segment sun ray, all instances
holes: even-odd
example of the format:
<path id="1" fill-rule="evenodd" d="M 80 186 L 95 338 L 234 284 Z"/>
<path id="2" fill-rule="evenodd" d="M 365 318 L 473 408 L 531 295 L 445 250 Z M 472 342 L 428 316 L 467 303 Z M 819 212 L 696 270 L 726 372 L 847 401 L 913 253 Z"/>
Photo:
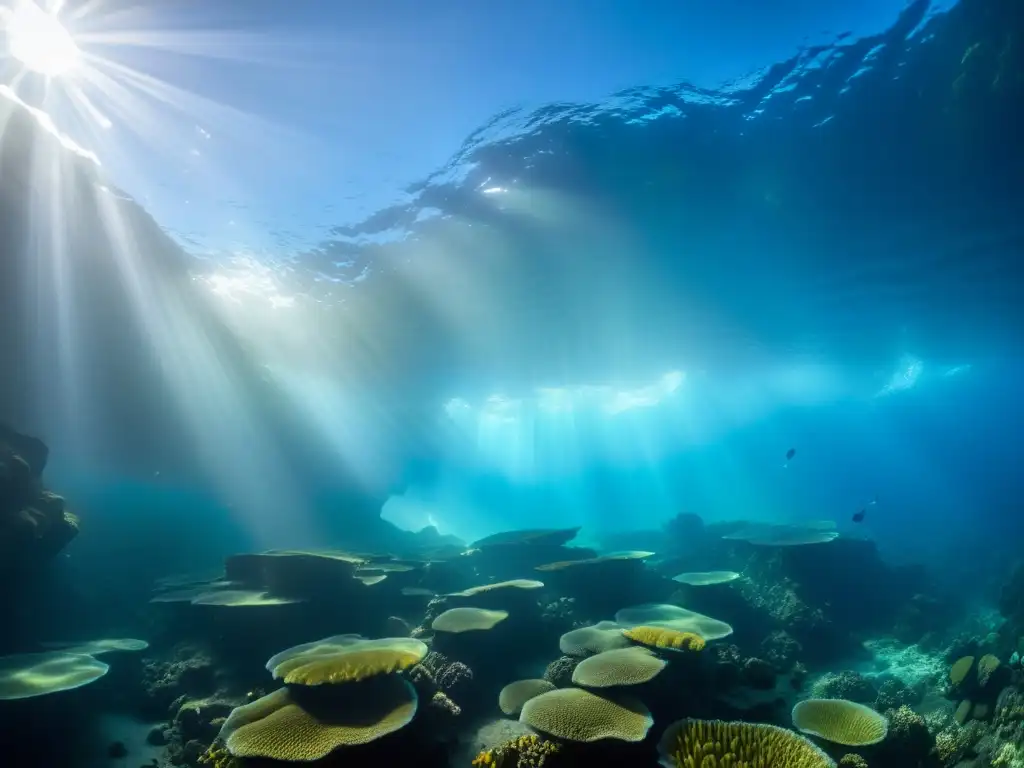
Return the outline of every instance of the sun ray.
<path id="1" fill-rule="evenodd" d="M 48 12 L 29 0 L 21 0 L 7 15 L 4 24 L 10 54 L 28 68 L 50 78 L 59 77 L 72 72 L 79 66 L 81 58 L 79 49 L 71 35 L 58 19 L 56 11 Z"/>
<path id="2" fill-rule="evenodd" d="M 86 18 L 102 8 L 95 2 L 66 13 L 72 31 L 55 36 L 53 60 L 44 61 L 21 43 L 13 46 L 21 61 L 7 85 L 0 86 L 0 130 L 7 126 L 9 110 L 26 110 L 53 139 L 34 143 L 29 190 L 31 243 L 23 256 L 40 299 L 32 307 L 55 306 L 49 317 L 24 319 L 39 335 L 36 377 L 57 380 L 59 406 L 52 415 L 66 438 L 102 432 L 99 385 L 104 375 L 91 368 L 89 323 L 103 322 L 92 309 L 97 287 L 83 284 L 83 259 L 109 259 L 102 267 L 116 276 L 103 287 L 122 292 L 136 328 L 158 362 L 172 398 L 170 403 L 223 498 L 233 500 L 248 527 L 269 546 L 311 539 L 311 527 L 304 513 L 304 490 L 293 476 L 255 397 L 260 389 L 239 378 L 244 374 L 221 359 L 222 332 L 203 324 L 217 315 L 211 308 L 206 320 L 195 317 L 195 308 L 217 300 L 191 288 L 184 260 L 172 286 L 139 239 L 133 204 L 106 183 L 121 183 L 122 176 L 109 177 L 112 167 L 151 167 L 151 157 L 131 157 L 139 141 L 164 153 L 194 146 L 199 125 L 262 145 L 262 149 L 295 139 L 295 133 L 273 122 L 172 83 L 147 71 L 143 57 L 118 59 L 118 48 L 177 48 L 173 53 L 199 57 L 203 49 L 225 58 L 249 56 L 259 44 L 258 38 L 211 32 L 156 32 L 102 41 L 103 33 L 78 35 L 76 27 L 103 26 L 103 18 Z M 19 0 L 32 18 L 56 25 L 59 6 Z M 80 232 L 96 232 L 93 223 L 81 220 L 89 214 L 97 218 L 105 245 L 76 243 Z M 0 22 L 31 42 L 18 17 L 0 12 Z M 93 149 L 106 160 L 116 159 L 101 171 Z M 87 150 L 68 136 L 89 138 Z M 69 39 L 79 59 L 71 67 Z M 88 462 L 88 444 L 76 446 Z M 97 165 L 92 170 L 83 165 L 83 158 Z"/>

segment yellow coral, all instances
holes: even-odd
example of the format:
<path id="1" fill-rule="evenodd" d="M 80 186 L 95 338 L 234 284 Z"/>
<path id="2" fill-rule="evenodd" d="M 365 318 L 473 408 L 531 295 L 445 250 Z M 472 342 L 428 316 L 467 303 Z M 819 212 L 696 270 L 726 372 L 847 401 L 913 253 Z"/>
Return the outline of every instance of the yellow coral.
<path id="1" fill-rule="evenodd" d="M 234 709 L 222 727 L 219 736 L 233 756 L 241 758 L 255 757 L 283 761 L 315 761 L 340 748 L 366 744 L 401 729 L 412 721 L 417 709 L 417 696 L 411 685 L 398 675 L 385 675 L 364 684 L 357 698 L 348 702 L 332 701 L 328 713 L 310 712 L 296 702 L 288 688 L 282 688 L 255 701 Z"/>
<path id="2" fill-rule="evenodd" d="M 705 639 L 696 633 L 680 631 L 668 628 L 647 626 L 643 625 L 623 630 L 623 634 L 631 640 L 640 644 L 661 649 L 667 649 L 687 651 L 701 651 L 705 646 Z"/>
<path id="3" fill-rule="evenodd" d="M 287 684 L 314 685 L 328 683 L 355 682 L 380 674 L 386 674 L 406 669 L 418 663 L 423 658 L 419 653 L 399 649 L 375 648 L 306 659 L 296 659 L 291 662 L 285 662 L 276 669 L 277 675 Z"/>
<path id="4" fill-rule="evenodd" d="M 974 664 L 974 656 L 966 656 L 957 660 L 952 666 L 950 672 L 950 680 L 954 686 L 959 686 L 963 681 Z"/>
<path id="5" fill-rule="evenodd" d="M 275 677 L 290 685 L 313 685 L 357 682 L 375 676 L 408 669 L 421 661 L 427 653 L 427 646 L 419 640 L 407 638 L 388 638 L 369 640 L 353 635 L 340 635 L 293 647 L 275 655 L 267 663 L 267 668 Z"/>
<path id="6" fill-rule="evenodd" d="M 204 754 L 199 757 L 199 762 L 212 768 L 239 768 L 242 762 L 231 756 L 231 755 L 223 744 L 214 741 Z"/>
<path id="7" fill-rule="evenodd" d="M 1009 742 L 1004 744 L 992 760 L 991 765 L 995 768 L 1016 768 L 1021 765 L 1024 760 L 1019 748 Z"/>
<path id="8" fill-rule="evenodd" d="M 738 722 L 708 721 L 690 719 L 675 722 L 667 728 L 657 747 L 662 757 L 662 764 L 676 768 L 835 768 L 835 763 L 821 750 L 807 739 L 793 732 L 776 726 Z"/>
<path id="9" fill-rule="evenodd" d="M 469 631 L 489 630 L 508 617 L 508 612 L 501 610 L 492 610 L 470 607 L 456 607 L 445 611 L 439 615 L 432 621 L 431 628 L 436 631 L 452 633 L 459 633 Z"/>
<path id="10" fill-rule="evenodd" d="M 954 718 L 957 723 L 961 725 L 969 719 L 973 706 L 972 701 L 965 699 L 958 706 L 954 714 Z"/>
<path id="11" fill-rule="evenodd" d="M 539 738 L 536 734 L 529 734 L 513 739 L 493 749 L 482 751 L 473 759 L 472 764 L 475 768 L 523 768 L 540 768 L 548 757 L 559 752 L 560 746 L 556 743 Z"/>
<path id="12" fill-rule="evenodd" d="M 978 669 L 977 674 L 978 682 L 981 687 L 985 687 L 992 675 L 1000 666 L 1000 660 L 992 654 L 987 654 L 982 656 L 978 663 Z"/>
<path id="13" fill-rule="evenodd" d="M 653 717 L 641 701 L 620 695 L 614 699 L 606 698 L 578 688 L 567 688 L 546 692 L 525 702 L 519 720 L 533 729 L 567 741 L 592 742 L 604 739 L 613 739 L 631 742 L 642 742 L 653 723 Z"/>
<path id="14" fill-rule="evenodd" d="M 884 739 L 888 732 L 888 722 L 885 717 L 869 707 L 843 699 L 807 699 L 796 704 L 792 711 L 792 720 L 795 727 L 802 732 L 822 738 L 837 744 L 849 746 L 864 746 L 878 743 Z"/>
<path id="15" fill-rule="evenodd" d="M 648 649 L 641 646 L 607 651 L 585 659 L 577 665 L 572 674 L 572 682 L 582 686 L 600 688 L 642 684 L 649 681 L 659 674 L 667 665 L 665 661 L 657 657 Z"/>
<path id="16" fill-rule="evenodd" d="M 528 700 L 548 691 L 555 690 L 556 686 L 547 680 L 541 679 L 525 679 L 513 682 L 503 687 L 499 694 L 499 707 L 505 715 L 518 715 L 524 705 Z"/>

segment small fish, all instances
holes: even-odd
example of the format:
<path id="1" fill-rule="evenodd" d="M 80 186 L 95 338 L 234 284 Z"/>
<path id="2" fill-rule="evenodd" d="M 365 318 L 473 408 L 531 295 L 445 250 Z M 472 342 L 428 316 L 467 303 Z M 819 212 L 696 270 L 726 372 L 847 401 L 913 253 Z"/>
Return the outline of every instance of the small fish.
<path id="1" fill-rule="evenodd" d="M 787 462 L 783 465 L 783 468 L 788 468 L 789 461 L 792 460 L 796 453 L 796 448 L 790 448 L 786 453 L 785 457 Z"/>
<path id="2" fill-rule="evenodd" d="M 867 508 L 878 504 L 878 497 L 876 493 L 872 500 L 852 516 L 852 521 L 856 523 L 862 522 L 865 518 Z"/>

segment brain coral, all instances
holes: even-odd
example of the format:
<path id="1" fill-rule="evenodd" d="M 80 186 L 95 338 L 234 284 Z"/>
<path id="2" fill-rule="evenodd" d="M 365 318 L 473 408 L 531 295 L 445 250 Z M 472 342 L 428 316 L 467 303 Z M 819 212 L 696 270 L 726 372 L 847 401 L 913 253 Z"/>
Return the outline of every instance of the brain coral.
<path id="1" fill-rule="evenodd" d="M 661 649 L 684 651 L 701 651 L 705 646 L 705 641 L 701 636 L 691 632 L 683 632 L 669 628 L 663 627 L 638 626 L 623 631 L 624 635 L 631 640 L 640 644 Z"/>
<path id="2" fill-rule="evenodd" d="M 281 679 L 287 684 L 312 685 L 352 682 L 409 668 L 421 661 L 427 655 L 427 646 L 421 641 L 410 638 L 386 638 L 370 640 L 353 635 L 340 635 L 297 646 L 278 653 L 267 662 L 267 668 L 276 679 Z"/>
<path id="3" fill-rule="evenodd" d="M 603 652 L 585 659 L 576 666 L 572 676 L 572 682 L 578 685 L 589 687 L 606 687 L 641 684 L 649 681 L 659 674 L 668 664 L 647 649 L 640 646 Z"/>
<path id="4" fill-rule="evenodd" d="M 658 745 L 662 765 L 668 768 L 835 768 L 835 763 L 821 750 L 807 739 L 793 732 L 776 726 L 738 722 L 708 721 L 688 719 L 671 724 L 664 733 Z"/>
<path id="5" fill-rule="evenodd" d="M 807 699 L 796 704 L 792 711 L 793 724 L 800 731 L 822 738 L 831 742 L 848 746 L 864 746 L 878 743 L 884 739 L 888 731 L 888 722 L 885 717 L 869 707 L 843 699 Z"/>
<path id="6" fill-rule="evenodd" d="M 417 709 L 417 696 L 411 685 L 400 676 L 385 676 L 377 680 L 373 696 L 361 696 L 357 707 L 343 707 L 327 715 L 314 714 L 296 703 L 289 689 L 283 688 L 234 710 L 223 724 L 218 738 L 223 741 L 233 757 L 264 758 L 285 761 L 307 761 L 318 760 L 340 747 L 366 744 L 400 729 L 412 721 Z M 340 709 L 352 709 L 344 713 Z"/>
<path id="7" fill-rule="evenodd" d="M 626 698 L 612 700 L 575 687 L 551 691 L 531 699 L 524 705 L 519 720 L 534 729 L 567 741 L 590 742 L 605 739 L 614 739 L 632 742 L 642 741 L 653 723 L 652 715 L 642 703 Z"/>

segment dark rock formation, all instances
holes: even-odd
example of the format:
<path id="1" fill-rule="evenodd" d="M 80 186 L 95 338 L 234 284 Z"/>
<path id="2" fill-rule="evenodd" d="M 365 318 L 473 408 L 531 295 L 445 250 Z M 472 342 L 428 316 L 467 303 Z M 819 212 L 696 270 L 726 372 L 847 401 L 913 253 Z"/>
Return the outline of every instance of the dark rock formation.
<path id="1" fill-rule="evenodd" d="M 78 533 L 78 519 L 66 509 L 63 498 L 43 488 L 41 473 L 46 463 L 48 448 L 39 440 L 19 433 L 9 427 L 0 425 L 0 569 L 17 568 L 35 564 L 54 557 Z"/>

